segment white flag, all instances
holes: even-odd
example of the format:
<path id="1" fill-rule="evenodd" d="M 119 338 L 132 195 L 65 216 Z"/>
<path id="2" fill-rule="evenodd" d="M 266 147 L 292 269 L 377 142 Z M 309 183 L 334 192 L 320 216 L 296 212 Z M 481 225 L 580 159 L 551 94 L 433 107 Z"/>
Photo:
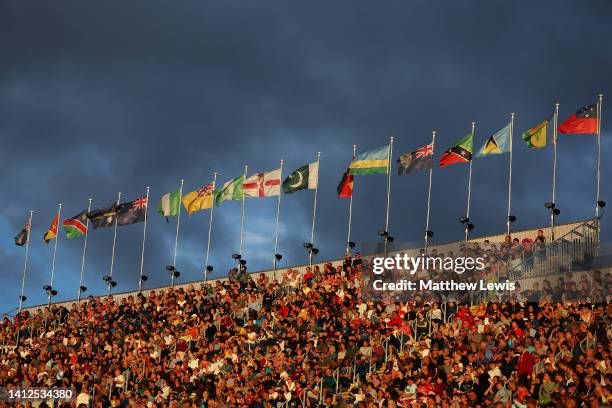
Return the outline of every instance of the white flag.
<path id="1" fill-rule="evenodd" d="M 281 172 L 280 168 L 269 172 L 261 173 L 257 173 L 247 178 L 244 182 L 243 186 L 244 196 L 247 197 L 261 197 L 276 196 L 280 194 L 281 176 Z"/>

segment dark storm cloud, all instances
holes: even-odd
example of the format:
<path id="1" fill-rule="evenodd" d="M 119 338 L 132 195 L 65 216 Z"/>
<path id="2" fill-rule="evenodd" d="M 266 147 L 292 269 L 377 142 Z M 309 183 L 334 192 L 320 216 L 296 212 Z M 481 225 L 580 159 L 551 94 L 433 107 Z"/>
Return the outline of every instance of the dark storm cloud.
<path id="1" fill-rule="evenodd" d="M 5 271 L 0 311 L 15 307 L 24 250 L 13 245 L 12 238 L 22 227 L 29 208 L 36 210 L 27 289 L 30 304 L 43 302 L 42 284 L 49 279 L 52 245 L 45 246 L 40 239 L 60 201 L 67 217 L 80 212 L 92 196 L 95 208 L 113 201 L 119 190 L 127 201 L 143 194 L 146 186 L 152 186 L 151 210 L 163 193 L 177 188 L 179 178 L 185 178 L 187 192 L 209 181 L 213 171 L 219 171 L 220 184 L 242 173 L 244 163 L 253 171 L 272 170 L 284 157 L 287 173 L 322 153 L 317 236 L 322 258 L 338 257 L 346 239 L 347 201 L 335 199 L 335 188 L 356 144 L 360 150 L 384 145 L 390 135 L 396 136 L 395 156 L 429 142 L 432 128 L 438 131 L 436 151 L 441 152 L 469 131 L 471 120 L 478 121 L 476 146 L 509 120 L 509 112 L 517 112 L 514 164 L 513 211 L 518 217 L 517 228 L 539 225 L 548 219 L 543 203 L 550 199 L 552 150 L 529 151 L 517 135 L 550 115 L 555 101 L 561 101 L 561 117 L 592 101 L 598 92 L 609 93 L 612 62 L 609 43 L 611 8 L 608 2 L 388 2 L 169 2 L 3 2 L 0 11 L 0 135 L 2 141 L 0 187 L 5 204 L 0 213 L 0 257 Z M 558 200 L 563 222 L 592 216 L 594 196 L 594 138 L 587 136 L 560 136 Z M 475 160 L 472 217 L 480 234 L 503 231 L 507 197 L 508 155 Z M 459 239 L 463 233 L 457 219 L 465 210 L 467 165 L 434 170 L 431 227 L 438 242 Z M 393 177 L 391 231 L 400 241 L 420 241 L 424 227 L 427 174 Z M 282 198 L 280 249 L 287 264 L 303 263 L 306 258 L 301 242 L 309 241 L 312 193 L 302 192 Z M 275 200 L 248 201 L 245 252 L 251 271 L 270 267 L 273 245 Z M 358 241 L 372 240 L 384 222 L 385 186 L 383 175 L 356 179 L 353 238 Z M 178 261 L 182 281 L 201 278 L 205 252 L 208 212 L 182 218 Z M 151 286 L 168 282 L 163 266 L 170 262 L 175 228 L 150 211 L 144 268 Z M 215 212 L 211 261 L 217 274 L 225 272 L 238 245 L 240 203 L 226 203 Z M 141 225 L 120 228 L 115 273 L 122 289 L 135 288 L 140 265 Z M 61 298 L 72 298 L 78 284 L 82 240 L 67 242 L 59 241 L 56 281 Z M 91 233 L 85 279 L 92 292 L 102 292 L 101 276 L 109 271 L 112 230 Z M 609 196 L 609 123 L 604 104 L 602 171 L 602 197 Z"/>

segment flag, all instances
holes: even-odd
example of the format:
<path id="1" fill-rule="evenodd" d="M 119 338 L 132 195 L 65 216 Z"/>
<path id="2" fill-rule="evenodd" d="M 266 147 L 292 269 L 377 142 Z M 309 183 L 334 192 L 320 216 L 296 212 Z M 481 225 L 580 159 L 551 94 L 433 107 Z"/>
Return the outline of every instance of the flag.
<path id="1" fill-rule="evenodd" d="M 242 200 L 244 192 L 244 176 L 240 176 L 225 183 L 221 189 L 214 190 L 214 198 L 217 206 L 219 206 L 221 202 L 228 200 Z"/>
<path id="2" fill-rule="evenodd" d="M 559 125 L 558 129 L 561 133 L 568 134 L 597 134 L 597 111 L 595 103 L 581 108 Z"/>
<path id="3" fill-rule="evenodd" d="M 66 233 L 67 238 L 71 239 L 79 237 L 87 232 L 87 225 L 86 227 L 87 219 L 87 210 L 85 210 L 70 219 L 65 219 L 63 222 L 63 228 Z"/>
<path id="4" fill-rule="evenodd" d="M 412 172 L 432 169 L 433 165 L 433 161 L 434 145 L 431 143 L 408 154 L 401 155 L 397 160 L 398 168 L 398 175 L 405 175 Z"/>
<path id="5" fill-rule="evenodd" d="M 546 146 L 547 126 L 549 122 L 549 119 L 546 120 L 524 132 L 521 136 L 526 143 L 529 148 L 542 148 Z"/>
<path id="6" fill-rule="evenodd" d="M 375 149 L 360 153 L 354 158 L 349 167 L 349 171 L 351 175 L 383 174 L 387 174 L 388 170 L 390 146 L 386 146 L 380 147 Z"/>
<path id="7" fill-rule="evenodd" d="M 341 181 L 337 188 L 338 198 L 351 198 L 353 191 L 353 182 L 354 176 L 349 173 L 349 169 L 344 173 Z"/>
<path id="8" fill-rule="evenodd" d="M 166 217 L 166 221 L 168 222 L 168 216 L 178 216 L 181 200 L 180 193 L 180 189 L 173 192 L 170 192 L 163 195 L 159 204 L 157 210 L 162 216 Z"/>
<path id="9" fill-rule="evenodd" d="M 189 216 L 191 216 L 194 212 L 206 209 L 210 209 L 212 206 L 214 195 L 214 188 L 212 183 L 208 183 L 197 190 L 189 193 L 183 196 L 181 200 Z M 177 213 L 178 215 L 178 208 Z"/>
<path id="10" fill-rule="evenodd" d="M 244 180 L 243 188 L 244 188 L 244 197 L 261 197 L 276 196 L 280 195 L 280 183 L 281 172 L 280 168 L 269 172 L 261 173 L 257 173 Z"/>
<path id="11" fill-rule="evenodd" d="M 24 246 L 26 243 L 28 239 L 30 229 L 30 225 L 26 224 L 24 228 L 17 234 L 14 239 L 17 246 Z"/>
<path id="12" fill-rule="evenodd" d="M 472 161 L 473 141 L 473 134 L 471 133 L 461 139 L 453 146 L 443 153 L 440 159 L 439 167 L 445 167 L 452 164 L 459 163 L 466 163 Z"/>
<path id="13" fill-rule="evenodd" d="M 293 172 L 283 181 L 282 186 L 284 194 L 292 193 L 304 189 L 316 189 L 318 182 L 318 171 L 319 163 L 315 162 L 302 166 Z"/>
<path id="14" fill-rule="evenodd" d="M 494 154 L 501 154 L 510 152 L 511 127 L 510 123 L 504 127 L 488 138 L 476 155 L 476 158 L 482 157 Z"/>
<path id="15" fill-rule="evenodd" d="M 56 238 L 57 234 L 58 222 L 59 218 L 57 214 L 51 224 L 48 230 L 44 235 L 44 242 L 48 244 L 52 239 Z"/>
<path id="16" fill-rule="evenodd" d="M 145 215 L 147 210 L 148 202 L 148 198 L 142 197 L 129 202 L 121 203 L 117 208 L 117 225 L 129 225 L 145 221 Z"/>
<path id="17" fill-rule="evenodd" d="M 91 211 L 87 214 L 87 216 L 93 224 L 94 229 L 101 228 L 110 227 L 114 225 L 117 214 L 117 204 L 113 203 L 102 208 Z"/>

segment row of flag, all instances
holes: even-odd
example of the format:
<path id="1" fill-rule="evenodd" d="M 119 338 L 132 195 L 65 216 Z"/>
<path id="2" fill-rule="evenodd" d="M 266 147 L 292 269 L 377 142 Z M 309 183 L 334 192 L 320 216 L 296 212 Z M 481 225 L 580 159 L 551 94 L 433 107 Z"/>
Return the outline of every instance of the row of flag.
<path id="1" fill-rule="evenodd" d="M 181 202 L 189 215 L 201 210 L 210 209 L 215 203 L 218 207 L 223 201 L 267 197 L 293 193 L 301 190 L 317 188 L 319 165 L 318 161 L 299 167 L 281 182 L 281 169 L 253 174 L 251 177 L 239 176 L 225 183 L 218 190 L 212 182 L 182 196 L 180 189 L 163 195 L 156 210 L 164 217 L 177 216 Z M 128 202 L 116 203 L 91 211 L 83 211 L 71 218 L 63 221 L 62 225 L 68 239 L 76 238 L 86 233 L 89 219 L 95 229 L 108 227 L 135 224 L 145 220 L 148 203 L 148 198 L 142 197 Z M 390 145 L 355 154 L 337 189 L 339 198 L 351 198 L 353 191 L 353 177 L 357 175 L 378 174 L 388 174 L 390 167 Z M 580 109 L 558 126 L 559 132 L 567 134 L 597 134 L 597 114 L 596 105 L 592 104 Z M 434 145 L 431 143 L 410 153 L 401 155 L 397 161 L 398 175 L 405 175 L 409 173 L 433 168 Z M 440 155 L 439 166 L 444 167 L 452 164 L 470 162 L 473 157 L 473 148 L 474 134 L 470 133 Z M 510 122 L 488 138 L 475 155 L 476 158 L 510 152 L 511 126 Z M 544 148 L 547 144 L 546 135 L 550 117 L 522 134 L 522 138 L 529 148 Z M 58 235 L 59 216 L 55 216 L 43 239 L 47 244 Z M 15 238 L 16 245 L 23 246 L 27 241 L 30 229 L 27 224 Z"/>

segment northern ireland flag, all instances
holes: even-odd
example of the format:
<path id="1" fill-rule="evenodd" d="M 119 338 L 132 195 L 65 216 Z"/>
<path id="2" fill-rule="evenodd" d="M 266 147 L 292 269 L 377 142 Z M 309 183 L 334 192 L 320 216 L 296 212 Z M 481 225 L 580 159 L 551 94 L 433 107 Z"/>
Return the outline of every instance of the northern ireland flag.
<path id="1" fill-rule="evenodd" d="M 251 176 L 244 181 L 243 188 L 245 197 L 261 197 L 276 196 L 280 195 L 281 176 L 281 172 L 280 168 L 269 172 L 255 174 Z"/>

